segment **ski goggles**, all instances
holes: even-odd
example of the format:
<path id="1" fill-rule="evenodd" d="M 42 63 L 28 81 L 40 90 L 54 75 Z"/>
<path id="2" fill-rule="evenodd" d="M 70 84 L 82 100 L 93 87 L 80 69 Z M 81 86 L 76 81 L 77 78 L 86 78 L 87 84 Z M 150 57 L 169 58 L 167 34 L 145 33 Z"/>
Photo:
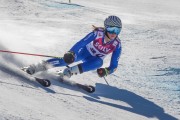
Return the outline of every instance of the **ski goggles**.
<path id="1" fill-rule="evenodd" d="M 115 34 L 118 35 L 120 33 L 121 29 L 122 28 L 114 27 L 110 27 L 106 28 L 106 31 L 111 34 Z"/>

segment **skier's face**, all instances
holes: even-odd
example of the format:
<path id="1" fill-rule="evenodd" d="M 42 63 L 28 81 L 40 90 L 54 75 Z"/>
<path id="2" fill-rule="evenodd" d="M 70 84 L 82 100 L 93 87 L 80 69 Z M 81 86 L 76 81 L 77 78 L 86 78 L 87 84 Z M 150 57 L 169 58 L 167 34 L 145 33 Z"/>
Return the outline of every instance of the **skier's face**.
<path id="1" fill-rule="evenodd" d="M 115 39 L 117 36 L 115 33 L 111 33 L 107 32 L 108 36 L 110 39 L 111 40 Z"/>
<path id="2" fill-rule="evenodd" d="M 110 40 L 115 39 L 120 32 L 121 30 L 121 28 L 115 27 L 107 27 L 106 29 L 108 36 L 110 39 Z"/>

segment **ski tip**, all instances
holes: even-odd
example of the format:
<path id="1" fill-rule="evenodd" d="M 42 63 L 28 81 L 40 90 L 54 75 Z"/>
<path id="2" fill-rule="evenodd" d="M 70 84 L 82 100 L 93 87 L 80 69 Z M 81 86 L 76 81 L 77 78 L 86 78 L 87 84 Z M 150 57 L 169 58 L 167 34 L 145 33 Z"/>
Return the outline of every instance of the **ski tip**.
<path id="1" fill-rule="evenodd" d="M 37 78 L 35 76 L 35 80 L 43 86 L 45 87 L 49 87 L 51 84 L 50 80 Z"/>
<path id="2" fill-rule="evenodd" d="M 91 93 L 95 92 L 95 87 L 90 85 L 88 86 L 89 90 L 88 88 L 87 92 Z"/>
<path id="3" fill-rule="evenodd" d="M 46 81 L 45 87 L 49 87 L 51 84 L 52 83 L 48 80 L 44 80 Z"/>

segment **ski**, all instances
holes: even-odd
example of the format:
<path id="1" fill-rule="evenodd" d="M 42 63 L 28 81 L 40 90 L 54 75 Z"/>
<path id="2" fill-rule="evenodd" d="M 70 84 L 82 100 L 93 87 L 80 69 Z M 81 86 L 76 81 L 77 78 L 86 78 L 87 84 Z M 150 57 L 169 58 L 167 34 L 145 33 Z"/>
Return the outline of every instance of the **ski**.
<path id="1" fill-rule="evenodd" d="M 32 79 L 37 82 L 44 87 L 49 87 L 51 84 L 50 80 L 46 79 L 44 79 L 32 76 L 25 71 L 25 69 L 21 68 L 21 69 L 25 74 L 26 72 L 26 76 L 27 75 Z"/>
<path id="2" fill-rule="evenodd" d="M 91 93 L 95 92 L 95 87 L 90 85 L 85 85 L 78 83 L 75 82 L 71 80 L 62 79 L 58 80 L 58 81 L 67 85 L 73 86 L 83 90 L 89 93 Z M 34 77 L 29 74 L 23 69 L 21 69 L 22 71 L 28 74 L 28 76 L 29 76 L 44 87 L 48 87 L 51 86 L 51 81 L 47 79 L 42 78 Z"/>
<path id="3" fill-rule="evenodd" d="M 91 93 L 95 92 L 95 87 L 90 85 L 84 85 L 77 83 L 76 84 L 77 86 L 82 89 L 89 93 Z"/>
<path id="4" fill-rule="evenodd" d="M 74 82 L 75 81 L 64 79 L 60 79 L 59 82 L 64 83 L 64 84 L 76 87 L 89 93 L 91 93 L 95 92 L 95 87 L 90 85 L 86 85 Z"/>
<path id="5" fill-rule="evenodd" d="M 67 85 L 74 86 L 85 91 L 89 93 L 91 93 L 95 92 L 95 87 L 90 85 L 85 85 L 78 83 L 75 82 L 70 80 L 61 79 L 60 82 L 66 84 Z M 51 84 L 50 80 L 46 79 L 42 79 L 40 78 L 34 77 L 37 82 L 41 84 L 41 85 L 45 87 L 49 87 Z"/>
<path id="6" fill-rule="evenodd" d="M 41 85 L 45 87 L 49 87 L 51 84 L 50 80 L 46 79 L 42 79 L 40 78 L 34 77 L 35 81 L 36 81 L 41 84 Z"/>

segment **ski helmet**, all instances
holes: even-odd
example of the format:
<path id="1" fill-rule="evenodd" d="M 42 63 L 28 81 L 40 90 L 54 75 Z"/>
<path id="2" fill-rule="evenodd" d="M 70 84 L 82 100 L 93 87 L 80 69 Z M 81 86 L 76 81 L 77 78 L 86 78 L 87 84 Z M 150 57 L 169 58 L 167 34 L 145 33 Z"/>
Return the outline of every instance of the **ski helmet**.
<path id="1" fill-rule="evenodd" d="M 111 27 L 115 27 L 122 28 L 122 24 L 120 18 L 116 16 L 107 16 L 109 17 L 105 19 L 104 24 L 105 28 Z"/>

